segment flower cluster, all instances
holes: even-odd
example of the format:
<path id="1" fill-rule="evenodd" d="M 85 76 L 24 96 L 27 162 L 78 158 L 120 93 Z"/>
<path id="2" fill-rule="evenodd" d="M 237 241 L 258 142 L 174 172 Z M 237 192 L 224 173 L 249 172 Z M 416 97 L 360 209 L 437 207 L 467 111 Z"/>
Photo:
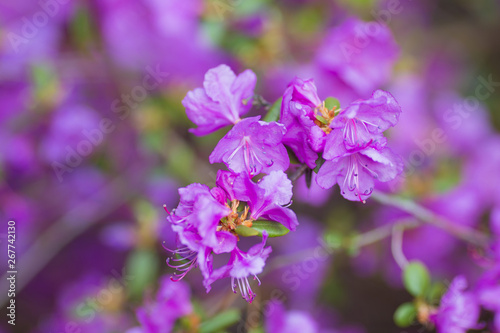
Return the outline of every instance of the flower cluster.
<path id="1" fill-rule="evenodd" d="M 207 185 L 197 184 L 192 184 L 185 188 L 179 189 L 180 199 L 180 205 L 167 217 L 177 235 L 183 247 L 172 251 L 174 255 L 173 259 L 168 261 L 169 265 L 177 269 L 180 273 L 173 279 L 178 280 L 194 267 L 198 266 L 203 274 L 205 286 L 208 292 L 212 283 L 220 278 L 231 277 L 233 287 L 238 284 L 242 295 L 246 300 L 251 301 L 254 295 L 247 278 L 251 276 L 257 279 L 257 274 L 262 272 L 266 260 L 271 252 L 271 247 L 264 247 L 268 236 L 267 231 L 262 230 L 262 242 L 254 246 L 247 252 L 241 251 L 237 245 L 238 237 L 238 228 L 244 227 L 251 228 L 254 220 L 263 219 L 279 222 L 289 229 L 294 231 L 298 223 L 297 218 L 292 210 L 283 206 L 290 202 L 292 195 L 292 186 L 291 182 L 283 171 L 273 171 L 264 177 L 257 183 L 251 180 L 246 173 L 236 174 L 221 169 L 218 173 L 216 186 L 211 189 Z M 226 265 L 217 269 L 213 268 L 213 255 L 230 253 L 231 257 Z"/>
<path id="2" fill-rule="evenodd" d="M 282 142 L 290 147 L 300 161 L 311 168 L 315 168 L 320 160 L 324 162 L 319 169 L 316 179 L 319 186 L 326 189 L 338 184 L 344 197 L 349 200 L 356 201 L 365 201 L 373 192 L 375 180 L 386 182 L 393 179 L 402 172 L 403 166 L 401 159 L 386 146 L 387 140 L 381 133 L 397 123 L 401 109 L 396 101 L 389 93 L 379 90 L 375 91 L 369 99 L 356 101 L 350 104 L 344 109 L 340 109 L 337 103 L 329 106 L 328 100 L 322 101 L 318 96 L 313 80 L 303 80 L 296 77 L 289 85 L 284 95 L 281 110 L 281 121 L 288 129 Z"/>
<path id="3" fill-rule="evenodd" d="M 318 96 L 313 81 L 296 79 L 286 88 L 281 107 L 281 117 L 280 121 L 261 121 L 260 116 L 241 119 L 251 108 L 256 80 L 255 74 L 250 69 L 236 76 L 228 66 L 221 65 L 206 72 L 203 87 L 189 92 L 183 101 L 188 116 L 198 127 L 191 131 L 197 135 L 205 135 L 232 123 L 234 127 L 221 139 L 209 157 L 210 163 L 224 163 L 229 170 L 218 170 L 216 186 L 212 188 L 198 183 L 179 189 L 180 203 L 169 215 L 168 219 L 182 246 L 171 251 L 174 256 L 166 262 L 177 271 L 172 280 L 181 280 L 193 267 L 199 267 L 203 276 L 205 289 L 210 292 L 212 282 L 230 276 L 233 292 L 238 285 L 241 295 L 250 303 L 255 296 L 248 279 L 262 272 L 272 248 L 266 246 L 266 239 L 277 234 L 269 235 L 269 230 L 279 224 L 287 231 L 294 230 L 299 223 L 295 214 L 288 206 L 292 197 L 292 183 L 284 172 L 289 169 L 290 160 L 286 145 L 300 161 L 313 170 L 320 155 L 326 160 L 319 170 L 317 181 L 319 185 L 326 188 L 338 182 L 346 199 L 362 201 L 368 197 L 373 189 L 375 179 L 386 181 L 394 178 L 401 170 L 401 162 L 387 147 L 382 132 L 397 122 L 400 109 L 394 99 L 386 92 L 376 91 L 369 100 L 354 102 L 345 109 L 329 108 Z M 238 247 L 239 236 L 261 235 L 262 240 L 245 252 Z M 229 261 L 221 267 L 214 268 L 214 256 L 230 253 Z M 260 174 L 265 174 L 257 182 L 252 178 Z"/>

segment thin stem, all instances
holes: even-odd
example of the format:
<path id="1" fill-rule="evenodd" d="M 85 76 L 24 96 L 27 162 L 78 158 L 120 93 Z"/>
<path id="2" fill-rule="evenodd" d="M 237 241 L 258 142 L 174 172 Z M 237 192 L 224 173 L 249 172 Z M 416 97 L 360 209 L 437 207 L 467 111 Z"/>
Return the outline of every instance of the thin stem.
<path id="1" fill-rule="evenodd" d="M 293 182 L 297 180 L 301 176 L 305 173 L 308 168 L 308 166 L 304 164 L 302 164 L 298 169 L 289 176 L 289 179 Z"/>
<path id="2" fill-rule="evenodd" d="M 408 264 L 408 260 L 404 254 L 403 249 L 403 238 L 404 228 L 398 225 L 394 225 L 392 229 L 391 251 L 396 262 L 401 269 L 404 270 Z"/>
<path id="3" fill-rule="evenodd" d="M 336 250 L 341 250 L 358 249 L 378 242 L 392 235 L 394 226 L 402 230 L 407 229 L 412 229 L 422 224 L 412 219 L 406 219 L 394 224 L 389 225 L 389 224 L 378 227 L 364 233 L 358 235 L 350 242 L 344 244 Z M 313 258 L 318 255 L 318 249 L 322 248 L 330 255 L 334 252 L 333 248 L 324 249 L 328 246 L 321 241 L 316 247 L 306 249 L 302 251 L 290 254 L 275 257 L 266 267 L 266 271 L 262 275 L 262 276 L 276 269 L 277 269 Z"/>
<path id="4" fill-rule="evenodd" d="M 262 107 L 268 110 L 271 108 L 272 104 L 266 100 L 260 95 L 254 95 L 253 101 L 253 105 L 257 107 Z"/>
<path id="5" fill-rule="evenodd" d="M 417 227 L 422 224 L 412 219 L 408 219 L 406 220 L 402 220 L 395 224 L 387 224 L 373 229 L 357 236 L 354 242 L 355 248 L 359 248 L 373 244 L 386 238 L 392 234 L 394 226 L 398 226 L 403 229 L 411 229 Z"/>
<path id="6" fill-rule="evenodd" d="M 486 247 L 489 243 L 489 237 L 485 234 L 477 230 L 464 226 L 455 224 L 448 220 L 436 214 L 411 200 L 401 198 L 401 197 L 394 196 L 379 192 L 374 192 L 371 197 L 380 203 L 398 208 L 414 216 L 425 223 L 438 227 L 463 240 L 480 247 Z"/>

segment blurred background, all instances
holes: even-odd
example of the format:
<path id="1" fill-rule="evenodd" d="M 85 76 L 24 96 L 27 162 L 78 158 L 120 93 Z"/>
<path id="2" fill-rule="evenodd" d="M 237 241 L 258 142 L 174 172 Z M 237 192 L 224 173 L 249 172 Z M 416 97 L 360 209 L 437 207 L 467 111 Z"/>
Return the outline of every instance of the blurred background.
<path id="1" fill-rule="evenodd" d="M 274 103 L 294 76 L 315 79 L 321 97 L 336 96 L 342 103 L 368 97 L 378 88 L 392 92 L 403 108 L 400 124 L 390 132 L 390 144 L 405 160 L 404 176 L 386 189 L 408 196 L 458 223 L 482 229 L 487 228 L 490 208 L 500 203 L 500 37 L 500 1 L 320 0 L 86 0 L 0 1 L 0 181 L 2 268 L 7 262 L 7 220 L 16 221 L 17 313 L 15 328 L 1 321 L 4 332 L 124 332 L 137 324 L 134 311 L 157 288 L 161 277 L 170 275 L 162 242 L 175 248 L 175 237 L 167 224 L 163 204 L 172 209 L 178 202 L 177 188 L 197 181 L 213 186 L 218 165 L 209 165 L 208 156 L 226 129 L 202 138 L 188 134 L 191 125 L 181 104 L 186 92 L 202 85 L 205 71 L 225 62 L 237 73 L 250 67 L 258 76 L 257 93 Z M 213 292 L 205 295 L 197 269 L 186 277 L 197 306 L 209 317 L 228 302 L 237 308 L 258 311 L 275 290 L 281 291 L 287 309 L 306 310 L 331 332 L 400 332 L 391 319 L 398 305 L 411 299 L 401 286 L 400 271 L 391 256 L 388 242 L 379 242 L 356 253 L 334 253 L 323 259 L 302 254 L 320 247 L 326 235 L 330 242 L 403 218 L 404 213 L 369 202 L 365 205 L 344 201 L 336 192 L 307 187 L 303 178 L 294 186 L 294 208 L 300 217 L 299 232 L 269 242 L 274 250 L 258 291 L 259 297 L 248 309 L 238 295 L 228 301 L 229 282 L 215 283 Z M 473 279 L 479 275 L 464 244 L 436 228 L 423 227 L 405 234 L 404 250 L 408 257 L 423 260 L 435 277 L 450 281 L 459 272 Z M 3 275 L 0 301 L 7 305 L 6 279 Z M 361 38 L 353 37 L 350 22 L 363 29 Z M 418 325 L 405 331 L 423 332 Z M 237 323 L 226 331 L 239 331 Z"/>

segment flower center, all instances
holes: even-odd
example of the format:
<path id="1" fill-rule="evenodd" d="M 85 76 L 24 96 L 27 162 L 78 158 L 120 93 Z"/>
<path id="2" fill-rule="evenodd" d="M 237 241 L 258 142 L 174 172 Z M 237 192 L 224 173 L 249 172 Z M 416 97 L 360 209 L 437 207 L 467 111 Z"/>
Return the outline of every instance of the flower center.
<path id="1" fill-rule="evenodd" d="M 315 116 L 316 119 L 314 120 L 315 124 L 321 128 L 327 135 L 331 132 L 331 128 L 329 126 L 331 122 L 335 116 L 340 110 L 337 110 L 337 108 L 335 105 L 332 109 L 328 109 L 325 105 L 325 101 L 323 101 L 321 105 L 317 106 L 314 110 Z"/>
<path id="2" fill-rule="evenodd" d="M 235 230 L 237 226 L 243 225 L 248 227 L 252 226 L 253 219 L 249 215 L 249 207 L 245 203 L 244 207 L 240 207 L 240 202 L 236 199 L 231 201 L 231 205 L 226 203 L 226 206 L 231 209 L 231 213 L 221 220 L 217 228 L 217 231 L 227 231 L 237 235 Z"/>

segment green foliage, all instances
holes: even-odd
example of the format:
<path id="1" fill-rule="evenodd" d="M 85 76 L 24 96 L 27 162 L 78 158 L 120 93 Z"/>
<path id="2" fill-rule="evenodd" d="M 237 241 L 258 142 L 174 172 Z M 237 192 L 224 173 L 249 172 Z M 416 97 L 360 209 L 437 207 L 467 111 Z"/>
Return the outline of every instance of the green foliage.
<path id="1" fill-rule="evenodd" d="M 90 14 L 88 9 L 84 6 L 79 6 L 76 11 L 74 18 L 71 23 L 70 27 L 70 31 L 72 35 L 75 42 L 80 49 L 84 50 L 87 45 L 96 39 L 96 34 Z"/>
<path id="2" fill-rule="evenodd" d="M 288 147 L 286 147 L 287 151 L 290 161 L 291 164 L 301 164 L 301 163 L 298 159 L 294 152 Z"/>
<path id="3" fill-rule="evenodd" d="M 324 163 L 325 161 L 326 160 L 322 157 L 321 153 L 320 155 L 316 161 L 316 166 L 313 171 L 316 173 L 318 173 L 319 170 Z"/>
<path id="4" fill-rule="evenodd" d="M 236 228 L 236 232 L 238 235 L 246 237 L 251 236 L 262 236 L 262 233 L 265 229 L 267 232 L 269 237 L 278 237 L 286 235 L 290 230 L 284 226 L 280 223 L 272 221 L 264 220 L 258 220 L 253 222 L 252 227 L 248 227 L 241 225 Z"/>
<path id="5" fill-rule="evenodd" d="M 157 253 L 153 251 L 140 249 L 133 252 L 127 259 L 126 268 L 127 273 L 131 278 L 128 288 L 129 295 L 134 298 L 139 298 L 142 294 L 145 288 L 153 284 L 156 279 L 158 271 L 158 260 Z"/>
<path id="6" fill-rule="evenodd" d="M 325 106 L 328 110 L 337 109 L 337 110 L 340 109 L 340 103 L 338 99 L 331 97 L 329 97 L 325 99 Z"/>
<path id="7" fill-rule="evenodd" d="M 270 108 L 267 114 L 266 114 L 262 120 L 267 122 L 278 121 L 280 117 L 281 107 L 282 102 L 282 98 L 279 98 Z"/>
<path id="8" fill-rule="evenodd" d="M 239 235 L 244 237 L 255 236 L 259 235 L 259 232 L 253 228 L 242 225 L 236 227 L 236 233 Z"/>
<path id="9" fill-rule="evenodd" d="M 218 314 L 202 323 L 201 324 L 199 329 L 199 333 L 207 333 L 218 332 L 235 324 L 240 320 L 240 311 L 237 309 L 231 309 Z"/>
<path id="10" fill-rule="evenodd" d="M 427 269 L 421 262 L 417 261 L 413 261 L 408 264 L 403 273 L 403 279 L 405 287 L 409 293 L 416 297 L 424 296 L 428 289 L 430 285 L 430 277 L 429 273 Z"/>
<path id="11" fill-rule="evenodd" d="M 413 303 L 402 303 L 397 309 L 394 314 L 394 321 L 398 327 L 407 327 L 411 325 L 414 321 L 416 317 L 417 313 L 417 309 Z"/>

